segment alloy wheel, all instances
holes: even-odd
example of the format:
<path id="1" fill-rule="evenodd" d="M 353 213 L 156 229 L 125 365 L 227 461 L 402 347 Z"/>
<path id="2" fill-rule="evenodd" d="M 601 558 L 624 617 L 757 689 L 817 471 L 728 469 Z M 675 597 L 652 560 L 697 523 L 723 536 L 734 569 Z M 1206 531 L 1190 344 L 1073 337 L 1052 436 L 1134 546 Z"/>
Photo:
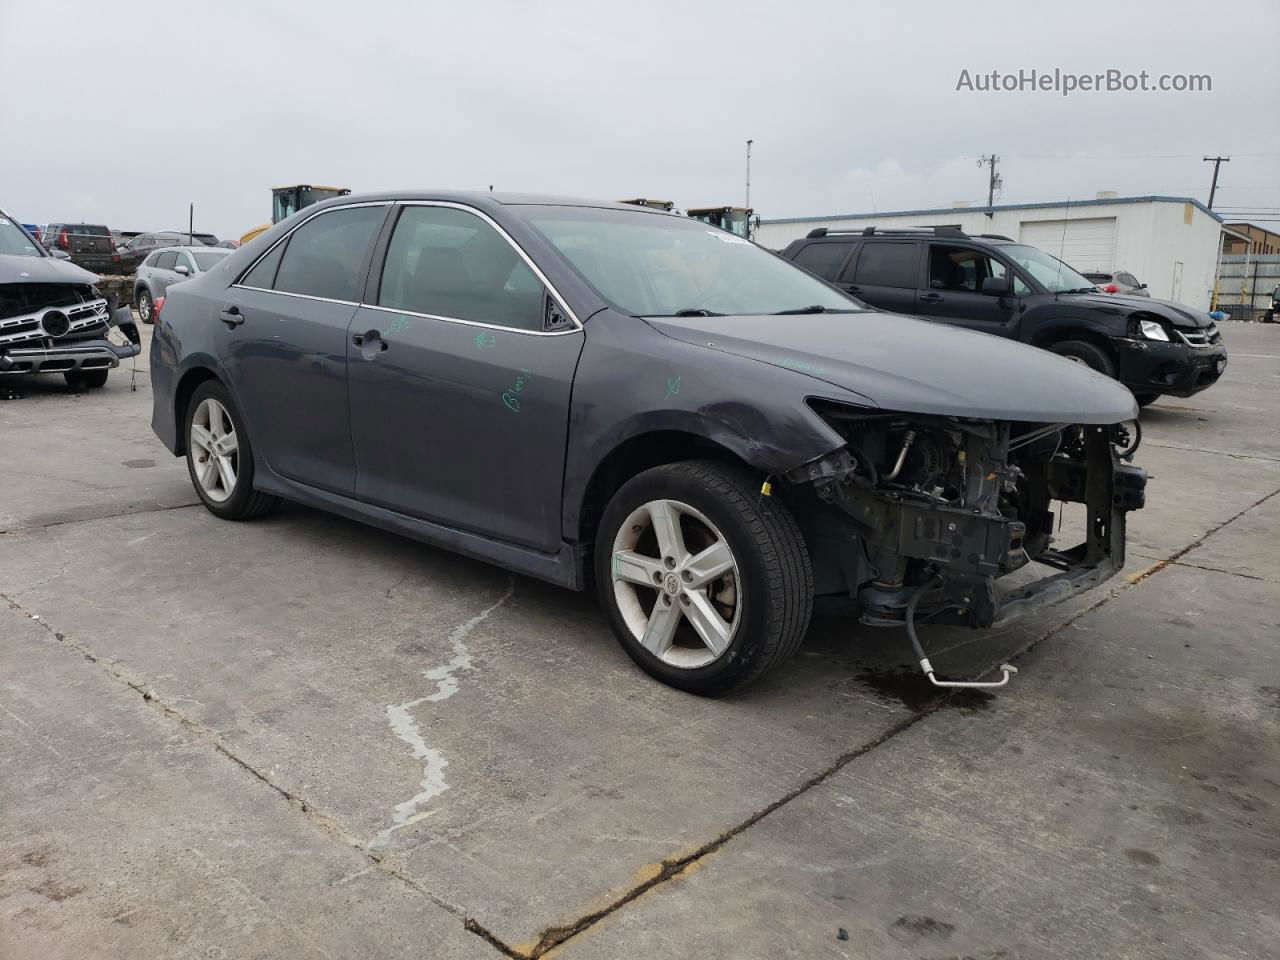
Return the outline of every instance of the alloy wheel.
<path id="1" fill-rule="evenodd" d="M 238 442 L 234 425 L 226 408 L 218 400 L 207 396 L 197 407 L 191 421 L 189 445 L 195 477 L 202 491 L 213 502 L 222 503 L 229 499 L 235 491 L 239 464 L 238 455 Z"/>
<path id="2" fill-rule="evenodd" d="M 667 665 L 692 670 L 710 664 L 725 654 L 734 638 L 741 616 L 741 579 L 736 559 L 725 537 L 702 513 L 682 502 L 666 499 L 649 501 L 636 508 L 621 525 L 615 537 L 610 569 L 614 597 L 627 628 L 643 647 Z"/>

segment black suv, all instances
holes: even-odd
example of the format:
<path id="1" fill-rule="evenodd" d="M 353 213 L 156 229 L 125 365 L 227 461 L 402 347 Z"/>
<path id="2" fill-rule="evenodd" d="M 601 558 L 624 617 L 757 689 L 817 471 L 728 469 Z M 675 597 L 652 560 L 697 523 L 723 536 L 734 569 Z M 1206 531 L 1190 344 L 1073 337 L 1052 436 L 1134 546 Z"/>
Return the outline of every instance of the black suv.
<path id="1" fill-rule="evenodd" d="M 780 255 L 874 307 L 1016 339 L 1074 360 L 1125 383 L 1143 406 L 1164 394 L 1188 397 L 1216 383 L 1225 368 L 1228 355 L 1210 315 L 1165 301 L 1106 294 L 1066 264 L 1039 249 L 994 234 L 970 235 L 952 227 L 882 229 L 870 227 L 852 232 L 818 228 L 786 247 Z"/>

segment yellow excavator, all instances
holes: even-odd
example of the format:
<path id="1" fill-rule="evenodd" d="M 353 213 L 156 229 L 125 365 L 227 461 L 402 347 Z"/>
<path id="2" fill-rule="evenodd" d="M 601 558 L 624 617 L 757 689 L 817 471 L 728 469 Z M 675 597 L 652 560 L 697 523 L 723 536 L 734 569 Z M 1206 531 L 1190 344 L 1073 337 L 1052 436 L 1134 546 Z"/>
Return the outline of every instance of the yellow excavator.
<path id="1" fill-rule="evenodd" d="M 275 224 L 304 208 L 321 201 L 349 194 L 351 190 L 347 188 L 298 184 L 272 188 L 273 204 L 271 223 L 265 223 L 255 227 L 241 236 L 240 241 L 242 245 L 252 240 Z"/>

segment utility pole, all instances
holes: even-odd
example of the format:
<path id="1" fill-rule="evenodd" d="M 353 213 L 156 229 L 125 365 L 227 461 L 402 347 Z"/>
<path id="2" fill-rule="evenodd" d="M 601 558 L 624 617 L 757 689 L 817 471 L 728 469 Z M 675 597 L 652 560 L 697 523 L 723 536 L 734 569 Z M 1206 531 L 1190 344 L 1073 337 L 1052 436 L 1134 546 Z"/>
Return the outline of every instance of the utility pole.
<path id="1" fill-rule="evenodd" d="M 1208 209 L 1212 211 L 1214 202 L 1219 174 L 1220 163 L 1231 161 L 1229 157 L 1206 157 L 1202 158 L 1204 162 L 1214 162 L 1214 169 L 1210 193 L 1208 203 Z"/>
<path id="2" fill-rule="evenodd" d="M 746 187 L 745 206 L 749 211 L 751 207 L 750 196 L 750 170 L 751 148 L 753 143 L 753 139 L 746 139 Z"/>
<path id="3" fill-rule="evenodd" d="M 986 215 L 989 219 L 993 218 L 993 210 L 994 194 L 1000 183 L 997 170 L 999 158 L 996 154 L 984 156 L 978 161 L 978 166 L 988 165 L 990 169 L 988 199 Z"/>

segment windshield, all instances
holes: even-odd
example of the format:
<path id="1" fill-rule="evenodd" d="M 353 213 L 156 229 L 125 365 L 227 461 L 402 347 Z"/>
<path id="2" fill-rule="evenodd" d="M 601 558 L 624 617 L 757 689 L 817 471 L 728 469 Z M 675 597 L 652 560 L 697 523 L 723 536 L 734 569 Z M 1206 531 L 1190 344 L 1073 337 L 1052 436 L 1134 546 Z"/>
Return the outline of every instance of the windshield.
<path id="1" fill-rule="evenodd" d="M 670 316 L 683 313 L 758 315 L 811 308 L 815 310 L 857 311 L 865 308 L 811 275 L 746 240 L 688 218 L 597 208 L 534 205 L 520 209 L 524 217 L 545 236 L 601 296 L 629 314 L 641 316 Z"/>
<path id="2" fill-rule="evenodd" d="M 19 226 L 5 217 L 0 216 L 0 254 L 40 257 L 42 254 L 34 240 Z"/>
<path id="3" fill-rule="evenodd" d="M 1055 293 L 1085 291 L 1094 293 L 1096 285 L 1060 260 L 1035 247 L 1023 245 L 1001 245 L 999 249 L 1051 292 Z"/>
<path id="4" fill-rule="evenodd" d="M 207 252 L 192 252 L 198 268 L 202 272 L 206 271 L 217 265 L 228 253 L 215 253 L 211 251 Z"/>

